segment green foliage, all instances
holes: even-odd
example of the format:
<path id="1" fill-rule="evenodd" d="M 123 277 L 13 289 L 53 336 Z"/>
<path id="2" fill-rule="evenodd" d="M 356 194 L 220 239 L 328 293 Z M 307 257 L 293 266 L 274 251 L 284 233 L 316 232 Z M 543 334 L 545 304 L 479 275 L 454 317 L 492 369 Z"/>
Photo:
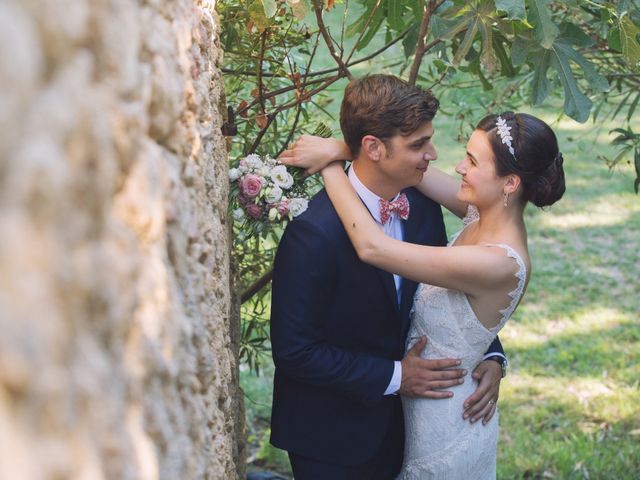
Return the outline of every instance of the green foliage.
<path id="1" fill-rule="evenodd" d="M 621 147 L 613 159 L 609 159 L 606 157 L 602 157 L 606 162 L 608 166 L 612 169 L 618 166 L 624 160 L 628 159 L 629 164 L 633 158 L 633 165 L 635 170 L 636 176 L 634 183 L 635 194 L 639 194 L 640 184 L 640 134 L 634 133 L 630 126 L 628 129 L 618 128 L 614 129 L 609 133 L 619 133 L 611 143 Z M 634 107 L 638 104 L 636 100 Z"/>

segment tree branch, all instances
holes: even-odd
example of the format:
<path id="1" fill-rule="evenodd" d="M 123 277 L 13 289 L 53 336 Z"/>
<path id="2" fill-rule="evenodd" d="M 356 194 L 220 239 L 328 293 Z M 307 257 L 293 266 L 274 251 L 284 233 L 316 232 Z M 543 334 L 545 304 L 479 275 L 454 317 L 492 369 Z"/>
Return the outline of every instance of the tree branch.
<path id="1" fill-rule="evenodd" d="M 350 80 L 354 77 L 350 72 L 347 66 L 343 61 L 342 56 L 337 53 L 333 44 L 333 41 L 324 23 L 323 16 L 323 4 L 321 0 L 314 0 L 314 8 L 319 29 L 331 55 L 337 63 L 339 72 L 344 73 Z"/>
<path id="2" fill-rule="evenodd" d="M 432 42 L 428 46 L 424 44 L 430 29 L 430 20 L 433 13 L 443 2 L 445 0 L 429 0 L 428 6 L 424 5 L 423 15 L 419 30 L 418 38 L 418 42 L 415 53 L 414 60 L 412 64 L 408 81 L 411 85 L 415 85 L 422 60 L 426 52 L 442 40 L 438 39 L 437 43 Z"/>
<path id="3" fill-rule="evenodd" d="M 273 276 L 273 269 L 270 269 L 248 288 L 242 292 L 241 297 L 241 303 L 244 303 L 257 293 L 271 281 Z"/>
<path id="4" fill-rule="evenodd" d="M 265 111 L 264 88 L 262 78 L 262 74 L 264 57 L 266 46 L 266 36 L 269 29 L 265 29 L 261 34 L 260 39 L 260 49 L 259 60 L 257 68 L 258 99 L 260 106 L 260 110 L 263 115 Z"/>

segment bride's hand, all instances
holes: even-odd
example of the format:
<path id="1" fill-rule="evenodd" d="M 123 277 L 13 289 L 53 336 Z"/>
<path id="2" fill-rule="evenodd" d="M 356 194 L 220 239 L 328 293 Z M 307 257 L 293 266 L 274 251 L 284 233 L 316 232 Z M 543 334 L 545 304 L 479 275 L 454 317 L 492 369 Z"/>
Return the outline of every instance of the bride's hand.
<path id="1" fill-rule="evenodd" d="M 472 424 L 481 419 L 484 426 L 495 414 L 499 393 L 500 382 L 502 378 L 502 369 L 497 362 L 490 360 L 486 360 L 481 362 L 474 370 L 472 375 L 475 380 L 479 382 L 475 392 L 465 400 L 463 417 L 470 420 Z"/>
<path id="2" fill-rule="evenodd" d="M 346 160 L 351 158 L 350 151 L 344 142 L 340 140 L 332 138 L 325 138 L 309 135 L 302 135 L 293 144 L 290 148 L 282 153 L 278 158 L 281 163 L 288 166 L 292 166 L 302 168 L 306 170 L 307 174 L 311 175 L 316 173 L 335 160 Z"/>

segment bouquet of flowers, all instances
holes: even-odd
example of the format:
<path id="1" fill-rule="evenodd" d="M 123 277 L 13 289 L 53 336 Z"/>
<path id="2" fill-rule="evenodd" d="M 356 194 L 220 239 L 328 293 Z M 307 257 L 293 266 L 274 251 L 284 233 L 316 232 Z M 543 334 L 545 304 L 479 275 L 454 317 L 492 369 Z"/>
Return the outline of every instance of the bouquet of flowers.
<path id="1" fill-rule="evenodd" d="M 262 158 L 256 154 L 250 154 L 239 161 L 239 166 L 229 169 L 229 178 L 231 182 L 231 209 L 234 222 L 242 223 L 258 234 L 277 224 L 283 224 L 304 212 L 307 208 L 310 196 L 309 187 L 304 184 L 304 172 L 296 168 L 290 173 L 286 167 L 267 155 Z"/>

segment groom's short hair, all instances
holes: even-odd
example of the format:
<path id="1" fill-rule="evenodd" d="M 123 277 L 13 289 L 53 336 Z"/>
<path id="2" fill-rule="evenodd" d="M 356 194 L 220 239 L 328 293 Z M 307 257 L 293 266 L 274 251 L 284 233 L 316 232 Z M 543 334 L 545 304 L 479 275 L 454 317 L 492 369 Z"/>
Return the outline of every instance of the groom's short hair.
<path id="1" fill-rule="evenodd" d="M 352 80 L 346 88 L 340 111 L 340 123 L 345 142 L 350 149 L 353 157 L 357 156 L 360 150 L 362 138 L 366 135 L 372 135 L 385 142 L 395 135 L 410 135 L 426 122 L 432 121 L 439 107 L 439 102 L 430 91 L 411 84 L 393 75 L 375 74 Z"/>

